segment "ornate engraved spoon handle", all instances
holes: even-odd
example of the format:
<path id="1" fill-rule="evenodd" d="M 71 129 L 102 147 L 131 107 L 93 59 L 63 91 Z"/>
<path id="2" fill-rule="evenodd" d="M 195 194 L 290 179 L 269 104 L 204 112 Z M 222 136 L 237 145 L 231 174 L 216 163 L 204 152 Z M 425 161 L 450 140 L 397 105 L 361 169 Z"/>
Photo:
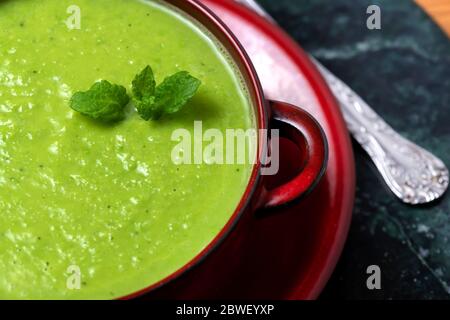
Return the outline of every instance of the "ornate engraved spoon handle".
<path id="1" fill-rule="evenodd" d="M 405 203 L 414 204 L 428 203 L 441 197 L 447 189 L 449 182 L 449 172 L 441 160 L 429 152 L 403 137 L 395 131 L 377 114 L 371 109 L 369 105 L 350 88 L 315 59 L 311 57 L 339 102 L 349 130 L 355 138 L 367 152 L 373 161 L 392 192 Z M 251 8 L 261 15 L 274 22 L 268 13 L 253 0 L 236 0 Z"/>
<path id="2" fill-rule="evenodd" d="M 406 203 L 413 204 L 428 203 L 441 197 L 447 189 L 449 181 L 449 172 L 441 160 L 429 152 L 403 137 L 395 131 L 377 114 L 372 110 L 366 102 L 344 83 L 313 58 L 312 59 L 321 72 L 341 106 L 342 111 L 349 130 L 372 159 L 387 184 L 394 194 Z"/>

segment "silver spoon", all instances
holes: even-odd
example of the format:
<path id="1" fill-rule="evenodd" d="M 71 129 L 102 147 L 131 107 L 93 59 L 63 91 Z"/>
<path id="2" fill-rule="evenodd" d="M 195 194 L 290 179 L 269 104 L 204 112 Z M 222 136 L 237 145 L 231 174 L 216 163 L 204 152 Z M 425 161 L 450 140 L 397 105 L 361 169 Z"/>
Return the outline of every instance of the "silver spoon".
<path id="1" fill-rule="evenodd" d="M 390 126 L 359 96 L 348 86 L 334 75 L 314 58 L 310 56 L 332 91 L 339 103 L 349 130 L 355 139 L 366 151 L 374 163 L 392 192 L 401 200 L 406 203 L 415 205 L 429 203 L 441 197 L 448 188 L 449 180 L 449 171 L 441 160 L 429 152 L 403 137 Z M 235 0 L 245 5 L 275 24 L 275 20 L 254 0 Z"/>

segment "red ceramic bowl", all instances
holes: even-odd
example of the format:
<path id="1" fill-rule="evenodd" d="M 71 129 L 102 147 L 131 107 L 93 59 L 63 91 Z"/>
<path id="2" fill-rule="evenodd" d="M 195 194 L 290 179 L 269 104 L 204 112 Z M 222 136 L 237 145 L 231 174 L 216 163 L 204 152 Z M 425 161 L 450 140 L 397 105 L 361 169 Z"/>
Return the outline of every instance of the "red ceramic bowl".
<path id="1" fill-rule="evenodd" d="M 220 287 L 219 283 L 225 283 L 229 281 L 229 277 L 239 266 L 239 256 L 245 252 L 246 242 L 246 235 L 251 229 L 251 218 L 256 214 L 270 214 L 270 208 L 285 205 L 304 196 L 313 189 L 325 172 L 328 150 L 325 136 L 321 128 L 314 118 L 301 108 L 277 101 L 269 101 L 265 99 L 260 82 L 249 58 L 238 41 L 226 26 L 207 8 L 195 0 L 165 0 L 171 5 L 184 12 L 208 29 L 221 43 L 226 49 L 240 70 L 247 85 L 252 103 L 255 112 L 258 129 L 279 129 L 280 136 L 294 142 L 299 149 L 301 156 L 294 165 L 298 167 L 298 175 L 294 177 L 288 182 L 273 188 L 268 187 L 268 178 L 261 174 L 262 165 L 264 161 L 265 139 L 258 137 L 258 160 L 254 167 L 247 187 L 238 206 L 227 223 L 206 248 L 187 264 L 172 274 L 156 283 L 140 291 L 127 295 L 124 299 L 134 298 L 150 291 L 153 298 L 169 298 L 175 290 L 178 296 L 188 299 L 207 298 L 209 292 L 214 292 L 214 287 Z M 274 177 L 270 177 L 270 185 L 273 185 Z"/>

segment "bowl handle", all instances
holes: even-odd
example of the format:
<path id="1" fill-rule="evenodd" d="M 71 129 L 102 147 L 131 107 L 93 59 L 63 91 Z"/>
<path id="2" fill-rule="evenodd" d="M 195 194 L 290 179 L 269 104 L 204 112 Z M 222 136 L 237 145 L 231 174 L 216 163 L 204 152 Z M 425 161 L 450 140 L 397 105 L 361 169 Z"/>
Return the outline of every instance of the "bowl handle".
<path id="1" fill-rule="evenodd" d="M 286 204 L 300 198 L 308 193 L 316 186 L 320 179 L 324 174 L 328 158 L 328 147 L 326 138 L 322 129 L 316 120 L 307 112 L 297 107 L 283 102 L 275 101 L 270 101 L 271 117 L 270 129 L 279 129 L 279 135 L 290 140 L 296 144 L 301 150 L 305 150 L 305 159 L 301 159 L 303 165 L 300 173 L 288 182 L 280 186 L 270 190 L 264 188 L 262 207 L 267 208 L 275 207 Z"/>

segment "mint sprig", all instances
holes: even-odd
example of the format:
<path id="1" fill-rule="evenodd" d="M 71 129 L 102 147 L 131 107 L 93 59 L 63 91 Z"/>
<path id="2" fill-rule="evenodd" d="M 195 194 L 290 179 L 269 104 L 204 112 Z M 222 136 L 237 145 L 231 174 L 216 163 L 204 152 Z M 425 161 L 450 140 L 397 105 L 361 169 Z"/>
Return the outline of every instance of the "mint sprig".
<path id="1" fill-rule="evenodd" d="M 139 115 L 146 120 L 157 120 L 166 114 L 171 114 L 179 111 L 196 94 L 202 82 L 185 71 L 178 72 L 164 79 L 157 87 L 153 71 L 150 66 L 146 66 L 140 73 L 136 75 L 132 83 L 133 102 Z M 125 109 L 131 98 L 127 94 L 125 87 L 111 83 L 105 80 L 101 80 L 93 85 L 89 90 L 82 92 L 76 92 L 72 97 L 70 101 L 70 107 L 74 110 L 88 117 L 105 122 L 113 122 L 125 119 Z"/>
<path id="2" fill-rule="evenodd" d="M 201 84 L 200 80 L 192 76 L 187 71 L 182 71 L 168 77 L 160 84 L 156 87 L 153 72 L 150 66 L 147 66 L 142 72 L 137 75 L 133 81 L 133 101 L 140 116 L 145 120 L 159 120 L 163 115 L 178 112 L 196 93 Z"/>

